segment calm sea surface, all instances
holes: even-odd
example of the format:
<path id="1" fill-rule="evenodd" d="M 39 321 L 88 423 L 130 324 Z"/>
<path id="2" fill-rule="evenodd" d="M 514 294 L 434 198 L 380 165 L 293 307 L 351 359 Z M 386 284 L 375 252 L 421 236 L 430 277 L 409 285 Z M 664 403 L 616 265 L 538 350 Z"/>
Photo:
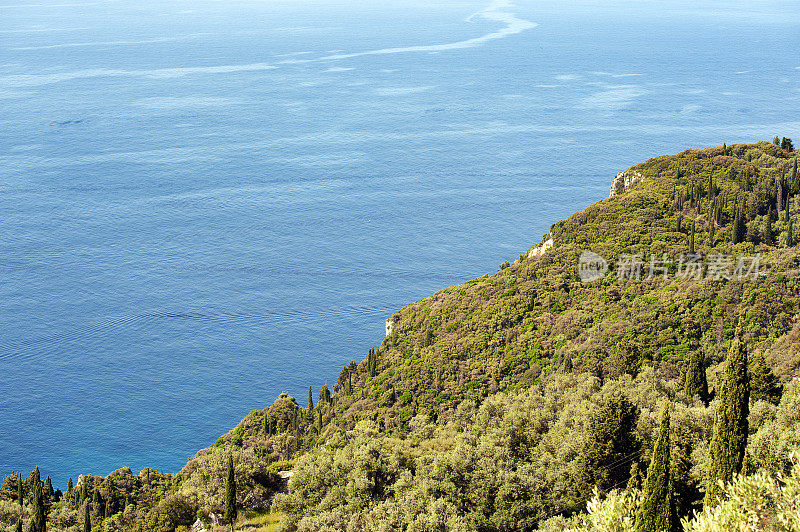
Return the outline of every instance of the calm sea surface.
<path id="1" fill-rule="evenodd" d="M 613 174 L 649 157 L 693 147 L 788 136 L 800 141 L 800 2 L 714 2 L 410 1 L 4 0 L 0 17 L 0 473 L 39 467 L 60 486 L 77 473 L 105 474 L 122 465 L 177 471 L 196 450 L 209 445 L 251 410 L 265 407 L 284 389 L 304 403 L 308 386 L 334 381 L 343 363 L 360 359 L 383 338 L 383 319 L 406 303 L 493 270 L 537 243 L 552 223 L 607 195 Z"/>

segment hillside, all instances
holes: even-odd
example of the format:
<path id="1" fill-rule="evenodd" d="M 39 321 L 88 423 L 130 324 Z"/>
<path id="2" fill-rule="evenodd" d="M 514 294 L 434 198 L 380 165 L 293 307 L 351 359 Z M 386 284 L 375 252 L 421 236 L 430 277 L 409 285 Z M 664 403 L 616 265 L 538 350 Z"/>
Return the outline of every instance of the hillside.
<path id="1" fill-rule="evenodd" d="M 444 289 L 391 315 L 391 334 L 365 357 L 344 367 L 334 385 L 310 392 L 313 409 L 284 393 L 266 408 L 253 411 L 212 447 L 199 451 L 177 475 L 120 470 L 106 477 L 88 477 L 61 498 L 51 495 L 50 530 L 76 530 L 83 521 L 83 500 L 92 499 L 93 524 L 108 530 L 173 530 L 222 512 L 226 459 L 234 455 L 239 505 L 253 509 L 275 508 L 288 530 L 491 530 L 592 528 L 584 512 L 596 486 L 601 496 L 629 486 L 632 494 L 651 457 L 659 407 L 665 399 L 672 405 L 672 456 L 678 512 L 683 518 L 702 508 L 710 458 L 708 449 L 722 367 L 734 338 L 740 339 L 750 356 L 751 406 L 746 471 L 767 475 L 791 472 L 790 451 L 800 446 L 800 372 L 800 254 L 798 151 L 767 142 L 686 151 L 636 164 L 612 181 L 611 196 L 551 226 L 550 232 L 512 263 L 504 261 L 497 273 Z M 16 480 L 9 476 L 0 493 L 0 520 L 14 530 Z M 593 281 L 582 280 L 578 260 L 589 251 L 609 263 Z M 707 378 L 708 394 L 688 392 L 686 374 L 692 360 L 699 360 Z M 288 487 L 278 472 L 293 469 Z"/>

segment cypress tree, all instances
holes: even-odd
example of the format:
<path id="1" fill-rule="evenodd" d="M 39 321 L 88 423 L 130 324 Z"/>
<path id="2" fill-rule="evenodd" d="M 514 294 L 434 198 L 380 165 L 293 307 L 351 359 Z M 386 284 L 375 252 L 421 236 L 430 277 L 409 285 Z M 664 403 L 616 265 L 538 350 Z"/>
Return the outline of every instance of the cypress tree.
<path id="1" fill-rule="evenodd" d="M 634 490 L 638 490 L 642 489 L 642 481 L 640 469 L 638 460 L 635 460 L 632 465 L 630 470 L 629 477 L 626 487 L 626 491 L 631 492 Z"/>
<path id="2" fill-rule="evenodd" d="M 265 436 L 271 435 L 272 433 L 272 422 L 271 417 L 269 412 L 268 411 L 264 414 L 263 425 L 263 429 Z"/>
<path id="3" fill-rule="evenodd" d="M 314 406 L 313 399 L 313 395 L 312 388 L 313 387 L 309 386 L 308 393 L 308 408 L 309 412 L 313 411 Z"/>
<path id="4" fill-rule="evenodd" d="M 326 383 L 324 384 L 319 394 L 318 399 L 318 404 L 330 404 L 331 395 Z"/>
<path id="5" fill-rule="evenodd" d="M 568 355 L 566 355 L 563 364 L 563 373 L 567 374 L 572 373 L 573 369 L 573 365 L 572 358 Z"/>
<path id="6" fill-rule="evenodd" d="M 684 381 L 684 393 L 690 400 L 698 395 L 702 401 L 707 404 L 708 400 L 708 388 L 705 368 L 704 365 L 704 354 L 699 350 L 692 353 L 688 362 L 687 368 Z"/>
<path id="7" fill-rule="evenodd" d="M 670 417 L 668 405 L 664 405 L 660 426 L 652 457 L 644 484 L 642 503 L 637 512 L 634 527 L 636 532 L 671 532 L 677 529 L 677 523 L 674 496 L 670 472 L 670 458 L 671 454 L 670 433 Z"/>
<path id="8" fill-rule="evenodd" d="M 44 490 L 45 496 L 50 498 L 54 495 L 54 491 L 53 489 L 51 480 L 49 476 L 47 476 L 44 485 Z"/>
<path id="9" fill-rule="evenodd" d="M 770 214 L 765 218 L 764 223 L 763 230 L 761 238 L 764 243 L 771 246 L 774 242 L 773 237 L 771 209 Z"/>
<path id="10" fill-rule="evenodd" d="M 232 457 L 229 453 L 227 467 L 227 476 L 225 486 L 225 507 L 224 518 L 230 523 L 231 531 L 233 531 L 234 525 L 237 517 L 236 494 L 236 484 Z"/>
<path id="11" fill-rule="evenodd" d="M 586 427 L 587 437 L 577 459 L 576 477 L 578 481 L 576 486 L 578 499 L 585 500 L 591 492 L 592 486 L 596 486 L 603 492 L 627 482 L 630 470 L 626 459 L 639 452 L 640 448 L 635 432 L 638 416 L 638 408 L 622 393 L 616 392 L 602 399 L 602 403 L 591 411 Z"/>
<path id="12" fill-rule="evenodd" d="M 750 384 L 751 392 L 750 396 L 753 401 L 762 400 L 778 405 L 782 394 L 782 388 L 777 377 L 766 363 L 762 353 L 757 352 L 754 356 L 749 368 L 750 374 Z"/>
<path id="13" fill-rule="evenodd" d="M 713 248 L 715 241 L 715 228 L 716 230 L 715 223 L 714 214 L 712 211 L 709 218 L 709 246 Z"/>
<path id="14" fill-rule="evenodd" d="M 733 244 L 739 243 L 743 241 L 745 236 L 745 227 L 743 219 L 743 209 L 737 205 L 735 212 L 734 218 L 733 231 Z"/>
<path id="15" fill-rule="evenodd" d="M 15 529 L 15 532 L 23 532 L 23 524 L 21 516 L 20 518 L 17 522 Z"/>
<path id="16" fill-rule="evenodd" d="M 87 500 L 84 506 L 83 527 L 83 532 L 91 532 L 91 510 L 89 501 Z"/>
<path id="17" fill-rule="evenodd" d="M 19 508 L 20 514 L 18 523 L 17 528 L 21 530 L 22 525 L 22 521 L 24 514 L 23 484 L 21 476 L 21 473 L 18 473 L 17 480 L 17 499 L 19 504 Z"/>
<path id="18" fill-rule="evenodd" d="M 750 388 L 748 370 L 748 358 L 739 333 L 732 341 L 727 360 L 714 425 L 710 447 L 711 463 L 705 498 L 705 506 L 712 506 L 724 493 L 721 483 L 726 484 L 731 482 L 735 474 L 739 473 L 742 466 L 749 428 L 748 421 Z"/>
<path id="19" fill-rule="evenodd" d="M 790 208 L 790 202 L 791 198 L 789 194 L 787 194 L 786 199 L 784 203 L 784 211 L 785 213 L 784 218 L 787 222 L 789 218 Z"/>
<path id="20" fill-rule="evenodd" d="M 793 246 L 793 223 L 791 218 L 788 218 L 787 239 L 787 247 L 789 247 Z"/>
<path id="21" fill-rule="evenodd" d="M 369 352 L 368 365 L 369 373 L 370 377 L 374 377 L 377 373 L 377 369 L 378 355 L 377 349 L 371 348 Z M 428 329 L 427 333 L 432 335 L 432 330 Z"/>
<path id="22" fill-rule="evenodd" d="M 695 252 L 695 221 L 693 220 L 692 222 L 691 229 L 689 245 L 689 252 L 692 254 L 696 253 Z"/>
<path id="23" fill-rule="evenodd" d="M 72 492 L 72 491 L 74 487 L 72 477 L 69 477 L 68 482 L 67 491 L 68 493 Z"/>
<path id="24" fill-rule="evenodd" d="M 321 432 L 322 426 L 322 411 L 319 409 L 317 409 L 317 420 L 318 432 Z"/>
<path id="25" fill-rule="evenodd" d="M 33 494 L 31 498 L 33 503 L 33 515 L 32 519 L 33 529 L 37 532 L 46 532 L 46 520 L 43 487 L 41 480 L 40 480 L 33 486 Z M 37 475 L 38 473 L 38 467 L 37 469 Z"/>
<path id="26" fill-rule="evenodd" d="M 96 488 L 94 491 L 93 489 L 92 506 L 93 510 L 98 513 L 98 517 L 102 518 L 102 501 L 99 492 Z"/>

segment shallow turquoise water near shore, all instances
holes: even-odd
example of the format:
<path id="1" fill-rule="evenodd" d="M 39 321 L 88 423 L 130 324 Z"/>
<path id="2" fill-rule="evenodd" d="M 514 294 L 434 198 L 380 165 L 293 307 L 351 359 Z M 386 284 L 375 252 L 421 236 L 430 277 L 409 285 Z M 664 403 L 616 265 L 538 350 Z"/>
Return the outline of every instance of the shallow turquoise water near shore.
<path id="1" fill-rule="evenodd" d="M 79 473 L 105 474 L 122 465 L 177 471 L 194 451 L 210 444 L 252 409 L 266 406 L 284 389 L 305 401 L 307 386 L 335 380 L 341 366 L 381 342 L 384 319 L 404 304 L 490 271 L 537 243 L 553 222 L 607 195 L 613 174 L 649 157 L 692 147 L 800 135 L 797 101 L 800 96 L 800 3 L 662 2 L 439 2 L 175 2 L 17 0 L 0 7 L 0 284 L 0 471 L 29 471 L 37 464 L 61 486 Z"/>

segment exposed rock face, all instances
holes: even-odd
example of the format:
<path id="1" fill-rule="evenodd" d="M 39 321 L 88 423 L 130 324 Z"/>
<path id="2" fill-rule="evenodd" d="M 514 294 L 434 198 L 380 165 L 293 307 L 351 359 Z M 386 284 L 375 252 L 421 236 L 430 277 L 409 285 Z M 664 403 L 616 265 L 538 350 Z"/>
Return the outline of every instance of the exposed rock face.
<path id="1" fill-rule="evenodd" d="M 617 174 L 613 180 L 610 189 L 610 193 L 609 197 L 613 197 L 617 194 L 627 191 L 637 181 L 643 179 L 644 176 L 638 172 L 630 170 L 626 170 Z"/>
<path id="2" fill-rule="evenodd" d="M 531 249 L 528 253 L 528 257 L 532 258 L 533 257 L 539 257 L 552 247 L 554 242 L 551 236 L 549 239 L 537 246 Z"/>
<path id="3" fill-rule="evenodd" d="M 393 328 L 394 323 L 390 318 L 385 321 L 385 332 L 387 338 L 391 335 Z"/>

